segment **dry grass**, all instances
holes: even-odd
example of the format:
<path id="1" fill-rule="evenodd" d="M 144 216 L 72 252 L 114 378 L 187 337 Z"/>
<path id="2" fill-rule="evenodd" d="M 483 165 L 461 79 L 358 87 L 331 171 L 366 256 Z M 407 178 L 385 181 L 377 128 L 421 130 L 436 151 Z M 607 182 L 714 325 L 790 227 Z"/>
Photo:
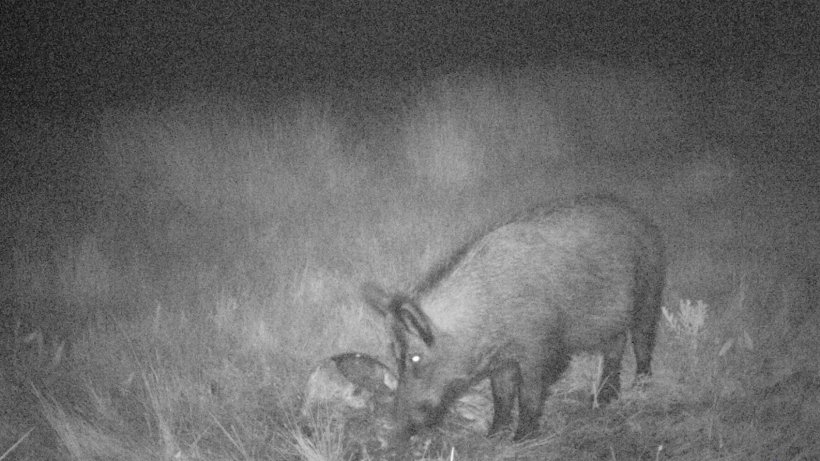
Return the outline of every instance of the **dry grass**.
<path id="1" fill-rule="evenodd" d="M 598 361 L 592 357 L 578 357 L 547 403 L 539 438 L 520 444 L 482 434 L 490 410 L 478 407 L 472 422 L 453 417 L 413 445 L 419 460 L 815 459 L 820 451 L 814 436 L 820 428 L 820 384 L 814 363 L 820 348 L 812 327 L 820 321 L 810 265 L 786 264 L 788 256 L 747 253 L 733 243 L 744 235 L 691 227 L 686 215 L 699 200 L 715 220 L 733 206 L 732 162 L 673 160 L 654 176 L 632 174 L 655 161 L 648 155 L 698 143 L 684 128 L 673 91 L 656 77 L 592 69 L 580 79 L 570 70 L 544 74 L 523 72 L 510 78 L 456 76 L 423 90 L 415 103 L 393 109 L 396 122 L 353 135 L 337 106 L 307 100 L 267 112 L 227 102 L 109 111 L 99 116 L 95 140 L 102 157 L 103 199 L 96 228 L 72 236 L 56 235 L 50 247 L 33 238 L 18 245 L 7 285 L 21 322 L 4 334 L 0 405 L 0 459 L 73 459 L 292 460 L 378 459 L 387 455 L 375 444 L 368 420 L 346 425 L 318 420 L 310 437 L 301 431 L 297 414 L 301 390 L 313 364 L 335 353 L 354 350 L 385 358 L 385 332 L 359 299 L 358 286 L 367 279 L 400 289 L 480 227 L 536 201 L 579 190 L 607 188 L 631 198 L 658 218 L 670 239 L 670 282 L 650 384 L 630 387 L 635 362 L 627 358 L 623 396 L 608 408 L 594 411 L 588 404 Z M 625 166 L 607 156 L 611 146 L 635 146 Z M 713 209 L 715 194 L 727 192 L 727 203 Z M 736 230 L 757 225 L 737 222 Z"/>

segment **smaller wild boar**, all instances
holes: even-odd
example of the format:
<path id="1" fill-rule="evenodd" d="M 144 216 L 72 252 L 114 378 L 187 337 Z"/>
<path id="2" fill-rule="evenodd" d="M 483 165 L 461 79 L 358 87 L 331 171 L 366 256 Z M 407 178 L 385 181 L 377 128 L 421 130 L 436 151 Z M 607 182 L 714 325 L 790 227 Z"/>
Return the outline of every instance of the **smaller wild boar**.
<path id="1" fill-rule="evenodd" d="M 494 409 L 490 435 L 512 425 L 512 408 L 517 398 L 519 415 L 514 441 L 528 437 L 538 430 L 542 407 L 551 387 L 567 368 L 572 355 L 579 352 L 603 353 L 603 364 L 597 400 L 603 405 L 619 395 L 621 363 L 628 333 L 631 337 L 639 375 L 649 375 L 665 277 L 664 243 L 659 231 L 650 221 L 619 200 L 610 197 L 582 196 L 537 207 L 470 241 L 432 271 L 408 294 L 392 294 L 368 283 L 362 289 L 367 303 L 386 318 L 390 329 L 399 382 L 394 402 L 399 440 L 404 440 L 421 428 L 438 424 L 449 406 L 472 385 L 486 378 L 490 378 Z"/>
<path id="2" fill-rule="evenodd" d="M 358 411 L 373 411 L 375 405 L 385 405 L 391 403 L 397 383 L 395 376 L 384 364 L 369 355 L 358 353 L 343 353 L 323 360 L 314 370 L 309 377 L 300 414 L 304 418 L 310 418 L 318 410 L 326 410 L 332 414 L 343 415 Z"/>
<path id="3" fill-rule="evenodd" d="M 357 440 L 369 440 L 377 442 L 378 447 L 387 447 L 395 431 L 391 410 L 397 382 L 395 376 L 386 366 L 373 357 L 360 353 L 343 353 L 322 361 L 314 370 L 309 377 L 300 414 L 300 429 L 304 435 L 313 436 L 316 422 L 329 423 L 342 429 L 346 436 L 351 436 Z"/>

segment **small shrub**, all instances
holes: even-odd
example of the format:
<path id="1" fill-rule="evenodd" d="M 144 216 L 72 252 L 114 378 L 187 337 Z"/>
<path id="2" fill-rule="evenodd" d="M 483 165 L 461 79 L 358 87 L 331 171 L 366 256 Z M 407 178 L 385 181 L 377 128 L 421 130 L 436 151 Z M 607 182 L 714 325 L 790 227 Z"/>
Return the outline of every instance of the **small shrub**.
<path id="1" fill-rule="evenodd" d="M 677 314 L 671 311 L 664 306 L 662 308 L 663 315 L 672 331 L 690 345 L 693 350 L 697 350 L 699 337 L 706 321 L 708 306 L 704 301 L 700 300 L 694 302 L 688 300 L 681 300 L 679 304 L 679 310 Z"/>

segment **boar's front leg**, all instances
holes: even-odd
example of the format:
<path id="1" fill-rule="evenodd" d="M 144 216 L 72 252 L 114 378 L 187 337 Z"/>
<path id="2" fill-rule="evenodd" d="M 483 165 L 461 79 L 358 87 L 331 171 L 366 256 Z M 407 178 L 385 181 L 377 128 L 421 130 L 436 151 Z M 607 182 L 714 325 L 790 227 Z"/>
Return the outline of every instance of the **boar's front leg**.
<path id="1" fill-rule="evenodd" d="M 558 350 L 552 351 L 546 354 L 546 359 L 540 363 L 536 362 L 522 364 L 521 369 L 522 378 L 519 395 L 519 420 L 517 429 L 512 441 L 520 441 L 531 437 L 538 431 L 544 402 L 549 394 L 551 386 L 558 380 L 569 365 L 570 357 L 559 347 Z"/>
<path id="2" fill-rule="evenodd" d="M 521 378 L 520 370 L 517 363 L 511 362 L 496 370 L 491 376 L 491 387 L 493 399 L 493 406 L 494 410 L 493 421 L 487 436 L 492 436 L 512 426 L 512 410 L 516 397 L 519 393 Z"/>

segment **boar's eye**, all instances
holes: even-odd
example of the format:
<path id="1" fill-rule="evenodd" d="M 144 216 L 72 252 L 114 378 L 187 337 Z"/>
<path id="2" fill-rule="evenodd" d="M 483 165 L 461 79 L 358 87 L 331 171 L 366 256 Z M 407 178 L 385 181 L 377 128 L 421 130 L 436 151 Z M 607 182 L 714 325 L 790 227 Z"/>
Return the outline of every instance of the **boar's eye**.
<path id="1" fill-rule="evenodd" d="M 415 353 L 410 353 L 407 357 L 407 365 L 409 369 L 410 369 L 414 376 L 418 377 L 421 367 L 423 363 L 422 355 Z"/>

